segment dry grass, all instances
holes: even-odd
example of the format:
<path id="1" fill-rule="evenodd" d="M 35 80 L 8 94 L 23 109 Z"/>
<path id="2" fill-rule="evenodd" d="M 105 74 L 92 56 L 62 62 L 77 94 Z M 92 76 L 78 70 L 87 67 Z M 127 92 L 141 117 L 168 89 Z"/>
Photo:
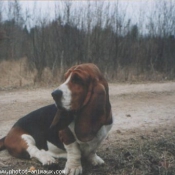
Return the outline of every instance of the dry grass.
<path id="1" fill-rule="evenodd" d="M 31 85 L 35 84 L 34 83 L 34 78 L 36 75 L 36 70 L 34 69 L 31 71 L 29 68 L 29 66 L 26 58 L 21 58 L 23 59 L 16 60 L 4 61 L 0 62 L 0 89 L 8 88 L 21 87 Z"/>
<path id="2" fill-rule="evenodd" d="M 116 136 L 112 134 L 104 143 L 103 143 L 101 147 L 98 151 L 98 154 L 105 160 L 106 164 L 103 166 L 95 166 L 97 167 L 92 166 L 88 163 L 82 159 L 83 165 L 83 175 L 174 175 L 175 173 L 175 131 L 171 130 L 165 130 L 157 131 L 159 130 L 154 130 L 148 134 L 142 135 L 144 134 L 139 134 L 135 136 L 128 138 L 123 139 L 121 138 L 113 138 Z M 38 161 L 34 160 L 29 161 L 12 158 L 14 163 L 11 167 L 5 167 L 1 169 L 5 169 L 29 169 L 30 166 L 34 166 L 37 169 L 50 170 L 54 170 L 58 169 L 60 170 L 64 168 L 65 160 L 60 160 L 58 165 L 54 165 L 50 167 L 42 167 Z"/>
<path id="3" fill-rule="evenodd" d="M 106 166 L 99 168 L 96 173 L 91 173 L 94 175 L 100 174 L 103 175 L 107 174 L 110 175 L 174 175 L 175 173 L 175 132 L 172 127 L 172 131 L 162 129 L 161 131 L 155 130 L 148 134 L 141 134 L 136 137 L 130 138 L 126 140 L 122 143 L 120 143 L 120 139 L 118 139 L 110 146 L 106 145 L 106 149 L 102 147 L 99 153 L 105 160 Z"/>
<path id="4" fill-rule="evenodd" d="M 18 60 L 14 60 L 4 61 L 0 62 L 0 90 L 9 89 L 28 87 L 35 87 L 42 86 L 47 87 L 56 84 L 58 84 L 62 78 L 62 73 L 60 73 L 60 70 L 54 71 L 54 73 L 52 72 L 50 68 L 46 67 L 43 69 L 42 74 L 40 80 L 38 80 L 37 71 L 34 65 L 33 66 L 29 65 L 27 58 L 22 58 Z"/>
<path id="5" fill-rule="evenodd" d="M 62 80 L 62 76 L 65 72 L 62 70 L 55 70 L 53 74 L 52 70 L 50 68 L 46 67 L 43 69 L 42 74 L 39 80 L 38 81 L 37 71 L 33 64 L 33 69 L 31 69 L 27 60 L 27 58 L 22 58 L 18 60 L 16 60 L 4 61 L 0 62 L 0 90 L 3 89 L 16 88 L 30 86 L 28 87 L 35 86 L 44 86 L 46 87 L 57 83 L 61 81 Z M 156 72 L 152 72 L 152 73 L 147 72 L 140 74 L 138 74 L 136 68 L 118 68 L 115 72 L 106 74 L 105 75 L 109 81 L 116 81 L 123 82 L 127 81 L 131 82 L 146 81 L 161 81 L 168 80 L 168 78 L 164 75 L 160 73 Z"/>

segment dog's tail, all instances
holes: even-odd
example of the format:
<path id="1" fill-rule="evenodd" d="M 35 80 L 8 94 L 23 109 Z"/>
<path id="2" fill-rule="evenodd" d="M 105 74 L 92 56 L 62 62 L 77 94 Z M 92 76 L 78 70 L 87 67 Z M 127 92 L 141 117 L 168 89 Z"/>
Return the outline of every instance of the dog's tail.
<path id="1" fill-rule="evenodd" d="M 4 150 L 5 149 L 6 149 L 4 142 L 6 137 L 2 137 L 4 138 L 0 139 L 0 151 Z"/>

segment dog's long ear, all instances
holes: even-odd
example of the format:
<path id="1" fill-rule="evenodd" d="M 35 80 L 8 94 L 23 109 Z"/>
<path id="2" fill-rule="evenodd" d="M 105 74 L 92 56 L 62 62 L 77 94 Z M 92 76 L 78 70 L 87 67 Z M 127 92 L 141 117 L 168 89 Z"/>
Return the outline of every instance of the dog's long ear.
<path id="1" fill-rule="evenodd" d="M 87 94 L 82 106 L 84 107 L 86 104 L 87 106 L 87 104 L 91 98 L 93 91 L 93 83 L 90 83 Z"/>
<path id="2" fill-rule="evenodd" d="M 61 110 L 58 109 L 52 122 L 50 126 L 51 129 L 53 126 L 54 128 L 55 124 L 56 126 L 59 121 L 61 117 Z"/>
<path id="3" fill-rule="evenodd" d="M 97 84 L 92 88 L 92 93 L 87 95 L 89 95 L 87 102 L 88 100 L 88 103 L 82 109 L 79 113 L 77 119 L 76 117 L 75 126 L 75 131 L 78 138 L 79 139 L 82 141 L 88 141 L 94 138 L 100 128 L 106 121 L 106 90 L 103 84 L 99 83 L 95 83 Z"/>
<path id="4" fill-rule="evenodd" d="M 65 128 L 73 121 L 74 117 L 71 113 L 63 110 L 58 109 L 54 118 L 51 124 L 50 128 L 55 127 L 53 126 L 57 126 L 59 130 L 61 130 Z"/>

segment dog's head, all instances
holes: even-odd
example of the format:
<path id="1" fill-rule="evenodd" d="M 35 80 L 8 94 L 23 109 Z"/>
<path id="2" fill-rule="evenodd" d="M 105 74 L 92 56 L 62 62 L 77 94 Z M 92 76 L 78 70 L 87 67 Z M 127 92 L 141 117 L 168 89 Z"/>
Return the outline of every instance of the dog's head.
<path id="1" fill-rule="evenodd" d="M 92 94 L 93 87 L 96 82 L 98 81 L 100 73 L 98 69 L 95 65 L 91 64 L 84 64 L 76 66 L 75 66 L 69 69 L 65 74 L 65 82 L 58 87 L 57 89 L 52 92 L 53 99 L 54 99 L 58 108 L 70 111 L 76 111 L 78 110 L 88 103 L 89 99 Z"/>
<path id="2" fill-rule="evenodd" d="M 108 91 L 108 86 L 106 81 L 98 68 L 93 64 L 83 64 L 75 66 L 74 66 L 68 70 L 65 74 L 65 82 L 52 92 L 52 96 L 59 110 L 64 110 L 73 112 L 77 112 L 86 108 L 89 107 L 89 111 L 90 110 L 96 109 L 98 112 L 98 108 L 100 109 L 99 111 L 104 112 L 106 107 L 106 100 L 110 101 L 109 100 Z"/>
<path id="3" fill-rule="evenodd" d="M 59 86 L 56 90 L 52 92 L 53 99 L 54 99 L 56 104 L 58 108 L 70 111 L 74 111 L 80 109 L 87 95 L 88 90 L 89 88 L 90 76 L 87 72 L 87 71 L 81 69 L 81 66 L 78 70 L 78 67 L 77 69 L 73 67 L 66 72 L 65 77 L 65 82 Z"/>

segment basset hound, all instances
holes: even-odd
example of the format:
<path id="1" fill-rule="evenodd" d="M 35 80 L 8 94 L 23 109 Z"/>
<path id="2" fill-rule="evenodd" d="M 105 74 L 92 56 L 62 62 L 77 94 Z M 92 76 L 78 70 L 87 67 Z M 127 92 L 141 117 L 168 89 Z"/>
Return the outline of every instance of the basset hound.
<path id="1" fill-rule="evenodd" d="M 32 112 L 18 120 L 6 136 L 0 140 L 0 150 L 7 149 L 11 155 L 20 158 L 31 158 L 33 157 L 37 159 L 44 165 L 55 163 L 57 158 L 67 158 L 67 160 L 64 171 L 66 175 L 78 175 L 82 173 L 81 157 L 85 158 L 94 165 L 100 165 L 105 162 L 96 154 L 96 150 L 111 128 L 113 122 L 110 102 L 109 99 L 109 94 L 108 83 L 98 68 L 93 64 L 88 64 L 83 64 L 74 66 L 67 71 L 65 75 L 65 82 L 52 92 L 52 96 L 55 102 L 56 103 L 44 107 Z"/>

